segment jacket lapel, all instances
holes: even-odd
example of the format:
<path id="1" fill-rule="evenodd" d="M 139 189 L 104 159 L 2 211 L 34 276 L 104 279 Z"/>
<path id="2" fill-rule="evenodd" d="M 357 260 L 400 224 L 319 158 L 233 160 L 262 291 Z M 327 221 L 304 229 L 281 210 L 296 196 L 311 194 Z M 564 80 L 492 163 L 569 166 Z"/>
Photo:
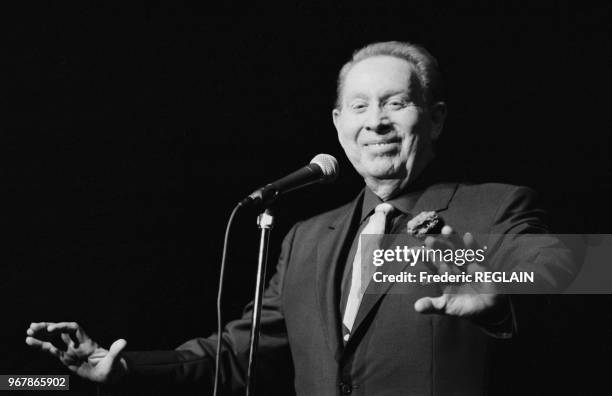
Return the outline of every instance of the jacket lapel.
<path id="1" fill-rule="evenodd" d="M 336 276 L 342 251 L 352 242 L 348 239 L 352 221 L 363 195 L 363 190 L 355 200 L 337 217 L 329 225 L 325 234 L 321 236 L 317 248 L 316 283 L 319 308 L 327 336 L 328 344 L 336 360 L 340 360 L 342 343 L 341 336 L 338 288 L 336 284 Z"/>
<path id="2" fill-rule="evenodd" d="M 417 201 L 412 211 L 413 216 L 423 211 L 432 211 L 441 212 L 447 209 L 450 201 L 455 192 L 457 187 L 457 183 L 436 184 L 425 190 Z M 352 333 L 355 334 L 364 323 L 365 319 L 393 284 L 389 282 L 380 283 L 370 282 L 363 297 L 356 316 Z M 406 264 L 402 266 L 395 266 L 383 265 L 382 272 L 386 274 L 399 273 L 405 268 Z"/>

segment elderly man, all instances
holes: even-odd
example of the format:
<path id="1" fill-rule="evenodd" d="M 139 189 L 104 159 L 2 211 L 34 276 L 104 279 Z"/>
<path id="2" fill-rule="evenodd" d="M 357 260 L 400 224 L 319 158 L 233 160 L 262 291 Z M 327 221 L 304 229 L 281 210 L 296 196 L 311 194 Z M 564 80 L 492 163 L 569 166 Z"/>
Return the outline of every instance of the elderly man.
<path id="1" fill-rule="evenodd" d="M 442 172 L 435 164 L 433 145 L 443 130 L 447 105 L 438 98 L 439 80 L 436 60 L 422 47 L 404 42 L 373 43 L 357 51 L 339 73 L 337 102 L 332 115 L 341 145 L 366 186 L 351 203 L 295 225 L 284 240 L 277 270 L 264 295 L 258 383 L 264 387 L 293 377 L 292 387 L 298 395 L 472 395 L 489 391 L 492 345 L 512 337 L 517 332 L 516 308 L 511 299 L 494 291 L 469 287 L 462 293 L 431 294 L 433 289 L 419 285 L 405 286 L 401 293 L 367 291 L 378 287 L 360 274 L 360 234 L 403 233 L 409 220 L 423 211 L 435 211 L 446 225 L 439 237 L 426 239 L 428 247 L 474 245 L 474 234 L 511 235 L 547 232 L 547 227 L 529 189 L 499 184 L 471 185 L 441 182 Z M 54 354 L 76 374 L 100 383 L 116 383 L 161 380 L 177 383 L 198 383 L 208 388 L 213 381 L 216 336 L 191 340 L 173 351 L 123 352 L 126 342 L 118 339 L 108 350 L 98 347 L 76 323 L 32 323 L 25 342 Z M 564 284 L 573 272 L 567 251 L 557 248 L 540 251 L 523 237 L 490 241 L 494 247 L 485 265 L 494 265 L 495 252 L 513 252 L 515 261 L 526 268 L 542 268 L 555 275 L 546 279 Z M 251 314 L 248 306 L 243 317 L 225 326 L 222 345 L 221 377 L 225 389 L 237 390 L 244 386 Z M 60 332 L 67 346 L 65 353 L 43 339 L 50 333 Z"/>

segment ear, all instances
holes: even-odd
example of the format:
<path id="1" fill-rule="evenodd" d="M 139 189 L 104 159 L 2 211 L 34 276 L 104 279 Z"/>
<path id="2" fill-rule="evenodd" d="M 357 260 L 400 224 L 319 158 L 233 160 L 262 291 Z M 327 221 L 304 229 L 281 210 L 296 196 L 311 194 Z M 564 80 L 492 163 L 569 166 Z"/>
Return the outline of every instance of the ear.
<path id="1" fill-rule="evenodd" d="M 447 113 L 447 107 L 445 102 L 437 102 L 431 106 L 431 115 L 432 127 L 431 138 L 434 142 L 436 140 L 440 137 L 443 128 Z"/>
<path id="2" fill-rule="evenodd" d="M 338 134 L 340 133 L 339 126 L 339 118 L 341 114 L 340 115 L 340 110 L 336 108 L 335 107 L 332 111 L 332 117 L 334 125 Z"/>

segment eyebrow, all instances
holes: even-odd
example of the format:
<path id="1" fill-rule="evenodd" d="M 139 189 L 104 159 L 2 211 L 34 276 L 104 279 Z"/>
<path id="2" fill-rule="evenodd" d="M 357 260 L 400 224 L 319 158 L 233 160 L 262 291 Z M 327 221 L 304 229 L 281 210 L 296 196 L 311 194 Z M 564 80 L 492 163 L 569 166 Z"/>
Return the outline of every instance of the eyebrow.
<path id="1" fill-rule="evenodd" d="M 360 99 L 365 99 L 369 96 L 363 93 L 358 93 L 360 92 L 353 94 L 349 96 L 347 96 L 347 100 L 351 100 L 359 98 Z"/>
<path id="2" fill-rule="evenodd" d="M 403 89 L 401 90 L 392 90 L 384 91 L 381 96 L 381 98 L 386 99 L 393 96 L 397 95 L 401 95 L 409 97 L 415 92 L 409 89 Z M 369 96 L 366 94 L 359 92 L 347 96 L 347 100 L 362 99 L 367 99 Z"/>
<path id="3" fill-rule="evenodd" d="M 382 96 L 381 97 L 386 99 L 387 98 L 397 95 L 401 95 L 410 96 L 412 95 L 413 91 L 408 88 L 409 89 L 397 90 L 391 90 L 383 92 Z"/>

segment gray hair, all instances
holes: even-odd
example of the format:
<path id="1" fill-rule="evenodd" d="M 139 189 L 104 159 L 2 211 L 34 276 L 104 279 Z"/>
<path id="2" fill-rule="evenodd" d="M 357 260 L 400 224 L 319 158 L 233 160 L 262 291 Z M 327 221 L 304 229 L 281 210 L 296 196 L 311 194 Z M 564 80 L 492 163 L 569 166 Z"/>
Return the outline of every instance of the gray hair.
<path id="1" fill-rule="evenodd" d="M 351 59 L 340 70 L 337 82 L 337 93 L 335 107 L 341 109 L 341 98 L 345 80 L 348 73 L 356 63 L 366 59 L 377 56 L 389 56 L 405 60 L 414 67 L 415 73 L 421 85 L 424 97 L 423 99 L 426 104 L 431 106 L 439 98 L 441 86 L 441 78 L 438 69 L 438 62 L 424 47 L 406 42 L 393 41 L 373 43 L 355 51 Z"/>

